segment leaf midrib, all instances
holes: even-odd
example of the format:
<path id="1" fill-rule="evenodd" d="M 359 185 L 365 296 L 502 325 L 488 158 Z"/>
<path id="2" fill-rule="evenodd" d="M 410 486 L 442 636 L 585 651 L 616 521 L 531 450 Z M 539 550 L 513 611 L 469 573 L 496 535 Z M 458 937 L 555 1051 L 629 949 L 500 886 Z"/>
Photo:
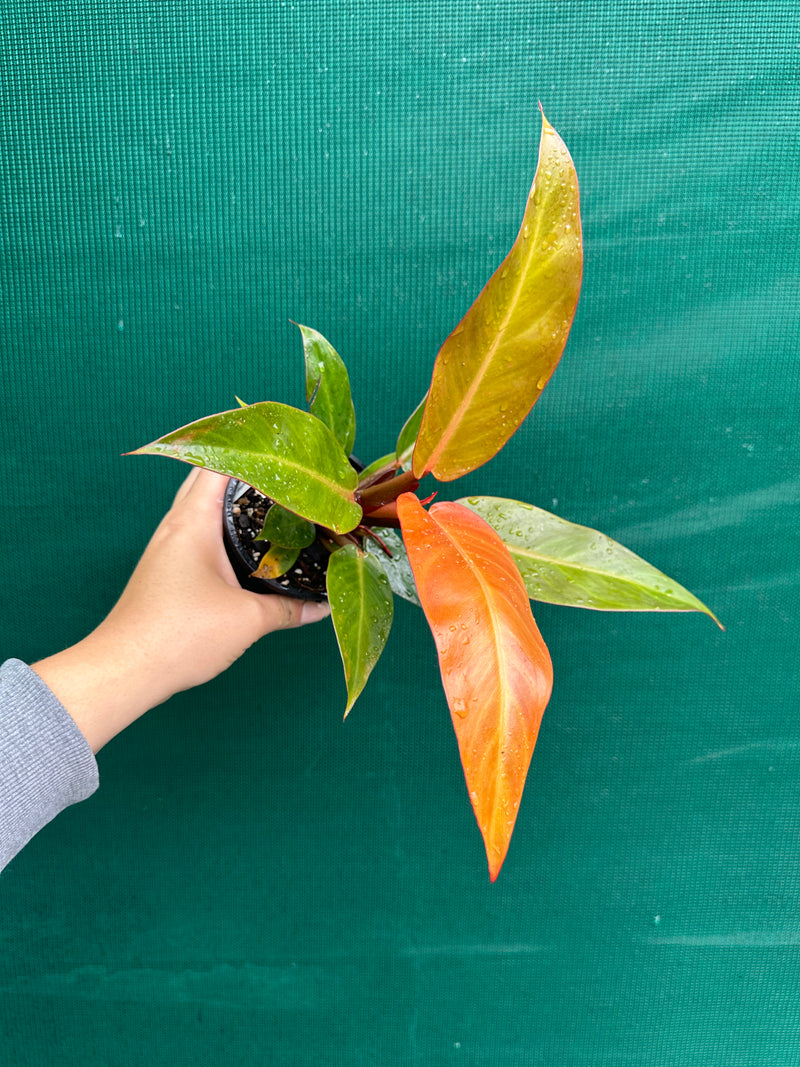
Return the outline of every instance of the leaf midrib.
<path id="1" fill-rule="evenodd" d="M 670 582 L 673 592 L 655 590 L 636 579 L 631 579 L 611 570 L 588 566 L 584 567 L 525 549 L 521 549 L 510 543 L 504 542 L 512 557 L 518 557 L 527 560 L 549 564 L 555 569 L 578 576 L 593 575 L 602 578 L 612 578 L 617 582 L 645 594 L 683 599 L 684 604 L 689 602 L 682 598 L 678 590 L 686 592 L 692 602 L 697 601 L 695 597 L 676 582 Z M 669 581 L 668 577 L 659 571 L 658 573 Z"/>
<path id="2" fill-rule="evenodd" d="M 254 451 L 248 448 L 224 446 L 214 446 L 218 451 L 235 455 L 243 455 L 256 460 L 264 459 L 278 461 L 283 465 L 311 477 L 311 479 L 330 489 L 347 501 L 354 501 L 353 490 L 348 489 L 336 482 L 314 470 L 296 461 L 289 459 L 282 453 L 265 449 Z"/>
<path id="3" fill-rule="evenodd" d="M 535 221 L 529 243 L 527 255 L 523 260 L 523 266 L 520 272 L 520 278 L 503 320 L 487 353 L 477 370 L 475 375 L 461 402 L 451 418 L 446 429 L 440 436 L 436 447 L 432 452 L 426 465 L 429 470 L 433 469 L 455 434 L 463 418 L 464 414 L 471 406 L 476 394 L 488 371 L 518 302 L 532 261 L 542 222 L 543 210 L 534 214 Z M 496 270 L 500 272 L 507 260 L 512 256 L 527 222 L 527 204 L 520 230 L 512 248 Z"/>
<path id="4" fill-rule="evenodd" d="M 440 528 L 465 563 L 481 589 L 488 610 L 493 622 L 492 635 L 498 667 L 498 678 L 505 678 L 505 666 L 507 662 L 504 646 L 499 640 L 499 629 L 494 620 L 501 616 L 496 604 L 497 600 L 492 586 L 487 583 L 480 569 L 472 560 L 459 543 L 443 525 L 439 523 Z M 508 711 L 507 686 L 499 685 L 501 713 L 498 720 L 502 726 L 503 736 L 507 736 L 509 717 Z M 497 794 L 499 786 L 499 775 L 495 775 L 492 782 L 492 798 L 491 809 L 493 820 L 497 809 Z M 496 764 L 500 764 L 499 749 Z"/>

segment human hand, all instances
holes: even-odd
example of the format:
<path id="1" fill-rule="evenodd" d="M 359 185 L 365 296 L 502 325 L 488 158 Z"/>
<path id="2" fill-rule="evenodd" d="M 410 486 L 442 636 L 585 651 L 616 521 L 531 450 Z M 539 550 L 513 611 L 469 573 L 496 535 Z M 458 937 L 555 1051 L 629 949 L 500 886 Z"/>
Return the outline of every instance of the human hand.
<path id="1" fill-rule="evenodd" d="M 95 752 L 137 717 L 176 693 L 206 682 L 226 669 L 257 639 L 274 630 L 298 626 L 326 617 L 329 606 L 242 590 L 225 553 L 221 530 L 221 508 L 227 477 L 195 467 L 180 488 L 171 507 L 159 525 L 114 609 L 92 634 L 74 646 L 32 666 L 69 711 Z"/>

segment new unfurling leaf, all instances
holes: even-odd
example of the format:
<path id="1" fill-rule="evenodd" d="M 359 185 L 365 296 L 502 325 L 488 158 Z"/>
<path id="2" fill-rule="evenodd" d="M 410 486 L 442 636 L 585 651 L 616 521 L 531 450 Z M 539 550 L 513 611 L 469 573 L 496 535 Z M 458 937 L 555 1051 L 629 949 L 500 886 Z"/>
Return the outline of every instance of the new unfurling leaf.
<path id="1" fill-rule="evenodd" d="M 349 455 L 353 447 L 356 429 L 356 419 L 352 400 L 348 373 L 342 359 L 327 339 L 319 332 L 309 327 L 298 324 L 302 335 L 306 375 L 306 398 L 310 403 L 310 411 L 327 426 L 338 440 L 345 454 Z"/>

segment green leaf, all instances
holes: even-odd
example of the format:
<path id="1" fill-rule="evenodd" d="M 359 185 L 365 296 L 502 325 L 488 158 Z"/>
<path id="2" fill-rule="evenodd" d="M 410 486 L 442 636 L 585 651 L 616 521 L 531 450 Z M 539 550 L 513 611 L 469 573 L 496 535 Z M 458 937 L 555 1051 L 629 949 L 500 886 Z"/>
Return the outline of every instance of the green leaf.
<path id="1" fill-rule="evenodd" d="M 272 544 L 286 548 L 302 549 L 312 544 L 316 536 L 316 530 L 314 524 L 274 503 L 268 510 L 262 530 L 254 540 L 259 541 L 268 541 Z"/>
<path id="2" fill-rule="evenodd" d="M 395 454 L 391 453 L 377 459 L 371 463 L 359 473 L 359 484 L 362 485 L 370 480 L 371 477 L 384 469 L 390 469 L 394 466 L 395 460 Z"/>
<path id="3" fill-rule="evenodd" d="M 605 535 L 587 527 L 574 524 L 529 504 L 497 497 L 471 497 L 459 501 L 483 518 L 501 537 L 515 561 L 531 598 L 549 603 L 602 610 L 643 611 L 700 611 L 717 621 L 711 611 L 691 593 L 623 546 Z"/>
<path id="4" fill-rule="evenodd" d="M 340 443 L 344 452 L 349 455 L 352 450 L 355 438 L 356 424 L 348 374 L 344 362 L 329 342 L 317 330 L 298 324 L 302 336 L 306 377 L 306 400 L 310 402 L 310 411 L 329 428 Z"/>
<path id="5" fill-rule="evenodd" d="M 419 480 L 427 471 L 448 482 L 480 466 L 498 452 L 522 422 L 541 393 L 561 357 L 577 305 L 582 271 L 582 252 L 578 186 L 573 162 L 561 139 L 543 116 L 538 165 L 519 234 L 512 248 L 456 328 L 445 341 L 437 357 L 425 410 L 413 458 L 413 470 Z"/>
<path id="6" fill-rule="evenodd" d="M 424 412 L 428 394 L 427 393 L 409 417 L 401 430 L 396 446 L 396 457 L 404 471 L 411 470 L 413 454 Z"/>
<path id="7" fill-rule="evenodd" d="M 333 623 L 344 667 L 348 696 L 345 718 L 362 690 L 384 647 L 391 627 L 393 612 L 393 603 L 388 578 L 371 556 L 365 554 L 354 545 L 348 545 L 331 553 L 327 574 L 327 591 Z"/>
<path id="8" fill-rule="evenodd" d="M 359 524 L 362 512 L 354 498 L 357 476 L 341 446 L 328 428 L 313 415 L 289 406 L 273 402 L 264 402 L 200 419 L 136 450 L 133 454 L 161 454 L 238 478 L 294 513 L 339 533 L 347 532 Z"/>
<path id="9" fill-rule="evenodd" d="M 387 576 L 393 593 L 419 607 L 420 603 L 413 574 L 403 541 L 395 530 L 375 527 L 373 532 L 380 537 L 392 553 L 390 559 L 379 545 L 369 539 L 365 539 L 365 550 Z"/>
<path id="10" fill-rule="evenodd" d="M 276 545 L 272 545 L 268 551 L 263 555 L 256 570 L 252 573 L 253 577 L 268 579 L 275 579 L 283 575 L 291 568 L 298 558 L 300 550 L 296 548 L 288 548 Z"/>

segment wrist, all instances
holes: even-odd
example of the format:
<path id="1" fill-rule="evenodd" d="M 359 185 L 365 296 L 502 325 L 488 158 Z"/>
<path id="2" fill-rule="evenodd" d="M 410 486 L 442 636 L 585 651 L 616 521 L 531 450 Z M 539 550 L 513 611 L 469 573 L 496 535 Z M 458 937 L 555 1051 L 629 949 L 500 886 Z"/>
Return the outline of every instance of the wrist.
<path id="1" fill-rule="evenodd" d="M 170 694 L 153 687 L 154 672 L 152 663 L 147 663 L 143 650 L 126 645 L 123 653 L 104 631 L 102 624 L 97 630 L 75 645 L 33 664 L 32 668 L 42 679 L 66 709 L 95 753 L 115 736 L 152 707 L 166 699 Z"/>

